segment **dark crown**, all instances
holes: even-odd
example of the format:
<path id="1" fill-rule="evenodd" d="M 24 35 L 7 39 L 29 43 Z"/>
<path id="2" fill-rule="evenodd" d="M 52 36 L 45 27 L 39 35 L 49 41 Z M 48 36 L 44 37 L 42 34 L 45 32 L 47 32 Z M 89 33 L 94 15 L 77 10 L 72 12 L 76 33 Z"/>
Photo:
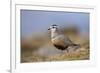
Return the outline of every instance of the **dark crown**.
<path id="1" fill-rule="evenodd" d="M 54 26 L 58 26 L 55 24 L 51 25 Z"/>

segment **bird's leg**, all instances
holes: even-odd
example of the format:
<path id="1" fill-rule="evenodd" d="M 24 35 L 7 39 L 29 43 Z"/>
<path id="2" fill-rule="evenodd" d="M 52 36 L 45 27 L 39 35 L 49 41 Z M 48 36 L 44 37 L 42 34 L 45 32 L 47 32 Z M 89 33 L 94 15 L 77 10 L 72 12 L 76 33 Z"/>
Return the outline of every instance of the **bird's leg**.
<path id="1" fill-rule="evenodd" d="M 67 53 L 69 53 L 69 49 L 68 48 L 66 49 Z"/>
<path id="2" fill-rule="evenodd" d="M 62 51 L 64 52 L 62 53 L 69 53 L 69 50 L 67 49 Z"/>

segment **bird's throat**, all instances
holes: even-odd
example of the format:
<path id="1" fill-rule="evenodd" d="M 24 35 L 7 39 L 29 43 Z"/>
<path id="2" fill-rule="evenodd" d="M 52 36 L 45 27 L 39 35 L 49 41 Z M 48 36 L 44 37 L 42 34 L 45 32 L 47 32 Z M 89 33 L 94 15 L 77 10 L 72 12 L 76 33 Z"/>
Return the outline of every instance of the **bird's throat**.
<path id="1" fill-rule="evenodd" d="M 59 35 L 60 34 L 56 31 L 51 31 L 51 39 L 52 39 Z"/>

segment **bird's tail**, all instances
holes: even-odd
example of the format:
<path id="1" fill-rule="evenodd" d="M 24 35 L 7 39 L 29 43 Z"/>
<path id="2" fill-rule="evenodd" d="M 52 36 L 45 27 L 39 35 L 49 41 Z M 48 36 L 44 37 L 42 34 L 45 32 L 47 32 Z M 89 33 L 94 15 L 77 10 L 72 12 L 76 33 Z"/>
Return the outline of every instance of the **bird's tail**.
<path id="1" fill-rule="evenodd" d="M 81 45 L 79 44 L 73 44 L 72 46 L 76 48 L 74 49 L 77 49 L 81 47 Z"/>
<path id="2" fill-rule="evenodd" d="M 80 46 L 80 44 L 72 44 L 72 46 Z"/>

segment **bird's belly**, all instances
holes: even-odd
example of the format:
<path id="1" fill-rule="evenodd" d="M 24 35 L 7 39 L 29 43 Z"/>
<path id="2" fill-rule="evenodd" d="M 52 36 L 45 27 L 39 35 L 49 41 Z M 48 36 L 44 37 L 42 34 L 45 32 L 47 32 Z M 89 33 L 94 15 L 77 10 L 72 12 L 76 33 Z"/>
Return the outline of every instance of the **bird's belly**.
<path id="1" fill-rule="evenodd" d="M 64 47 L 68 45 L 64 42 L 65 41 L 54 39 L 51 40 L 54 45 L 64 46 Z"/>
<path id="2" fill-rule="evenodd" d="M 64 50 L 69 46 L 64 47 L 66 46 L 58 45 L 54 44 L 54 45 L 57 49 Z"/>

